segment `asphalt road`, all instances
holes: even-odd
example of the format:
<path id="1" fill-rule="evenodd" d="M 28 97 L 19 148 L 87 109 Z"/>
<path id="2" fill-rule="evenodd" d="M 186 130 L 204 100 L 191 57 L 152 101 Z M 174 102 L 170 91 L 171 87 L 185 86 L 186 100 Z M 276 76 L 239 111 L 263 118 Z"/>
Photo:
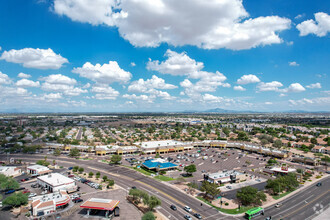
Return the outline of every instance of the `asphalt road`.
<path id="1" fill-rule="evenodd" d="M 296 194 L 281 202 L 282 206 L 276 209 L 274 205 L 265 209 L 265 216 L 260 216 L 254 219 L 266 219 L 264 218 L 270 216 L 274 219 L 285 219 L 296 220 L 309 219 L 309 217 L 313 216 L 319 212 L 320 212 L 330 204 L 330 178 L 328 178 L 321 180 L 323 186 L 317 187 L 315 183 Z"/>
<path id="2" fill-rule="evenodd" d="M 203 217 L 203 219 L 240 219 L 237 217 L 227 216 L 221 213 L 217 210 L 204 204 L 202 206 L 200 201 L 180 191 L 175 189 L 171 186 L 151 178 L 145 176 L 140 173 L 128 168 L 92 161 L 77 160 L 69 158 L 57 158 L 48 155 L 48 159 L 51 160 L 55 159 L 59 165 L 68 166 L 72 166 L 76 165 L 85 167 L 85 172 L 93 171 L 94 172 L 100 171 L 101 176 L 106 175 L 115 180 L 116 184 L 117 184 L 125 189 L 129 189 L 133 186 L 146 191 L 158 197 L 162 200 L 162 205 L 158 210 L 170 219 L 182 219 L 187 212 L 183 210 L 183 207 L 187 205 L 195 212 L 200 213 Z M 11 155 L 11 157 L 18 158 L 29 162 L 36 161 L 40 159 L 44 159 L 44 155 Z M 174 211 L 169 208 L 172 203 L 177 206 L 178 210 Z M 0 155 L 0 157 L 6 157 L 6 155 Z"/>
<path id="3" fill-rule="evenodd" d="M 82 131 L 84 130 L 80 127 L 76 136 L 76 140 L 81 140 L 82 136 Z"/>

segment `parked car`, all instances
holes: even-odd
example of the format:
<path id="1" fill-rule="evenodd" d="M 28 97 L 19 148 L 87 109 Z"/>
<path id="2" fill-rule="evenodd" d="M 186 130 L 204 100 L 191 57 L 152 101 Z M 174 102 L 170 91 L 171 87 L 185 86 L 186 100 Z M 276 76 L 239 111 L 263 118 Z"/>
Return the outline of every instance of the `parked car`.
<path id="1" fill-rule="evenodd" d="M 322 186 L 322 183 L 320 182 L 315 185 L 318 187 Z"/>
<path id="2" fill-rule="evenodd" d="M 192 220 L 192 219 L 189 215 L 185 215 L 184 218 L 187 220 Z"/>
<path id="3" fill-rule="evenodd" d="M 16 190 L 12 189 L 5 192 L 6 195 L 9 194 L 16 192 L 14 191 Z"/>
<path id="4" fill-rule="evenodd" d="M 38 194 L 34 193 L 30 193 L 28 197 L 30 198 L 36 196 Z"/>
<path id="5" fill-rule="evenodd" d="M 185 206 L 184 209 L 185 211 L 190 212 L 192 211 L 190 207 L 189 206 Z"/>
<path id="6" fill-rule="evenodd" d="M 195 213 L 194 216 L 195 217 L 198 219 L 202 219 L 202 217 L 199 213 Z"/>
<path id="7" fill-rule="evenodd" d="M 177 209 L 175 205 L 171 205 L 170 208 L 175 211 L 177 210 Z"/>
<path id="8" fill-rule="evenodd" d="M 69 167 L 68 170 L 72 170 L 73 168 L 74 167 Z"/>
<path id="9" fill-rule="evenodd" d="M 29 193 L 31 192 L 27 189 L 26 188 L 23 192 L 23 194 Z"/>
<path id="10" fill-rule="evenodd" d="M 84 201 L 82 200 L 84 199 L 79 198 L 78 198 L 72 202 L 77 203 Z"/>

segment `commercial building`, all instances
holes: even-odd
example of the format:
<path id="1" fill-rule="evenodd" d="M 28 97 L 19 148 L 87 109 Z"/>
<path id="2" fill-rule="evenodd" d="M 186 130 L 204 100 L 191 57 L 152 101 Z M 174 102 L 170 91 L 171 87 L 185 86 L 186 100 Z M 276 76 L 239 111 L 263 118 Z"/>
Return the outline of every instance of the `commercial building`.
<path id="1" fill-rule="evenodd" d="M 0 166 L 0 174 L 2 174 L 6 176 L 11 176 L 15 177 L 16 176 L 21 175 L 21 168 L 8 166 Z"/>
<path id="2" fill-rule="evenodd" d="M 246 180 L 246 175 L 242 173 L 233 170 L 231 171 L 221 172 L 206 174 L 204 174 L 204 180 L 208 181 L 211 183 L 219 184 L 230 183 L 237 183 Z"/>
<path id="3" fill-rule="evenodd" d="M 66 191 L 64 190 L 59 190 L 61 191 L 41 196 L 32 197 L 34 198 L 32 202 L 32 215 L 34 216 L 38 216 L 47 215 L 55 212 L 56 210 L 65 208 L 68 204 L 70 202 L 70 198 Z"/>
<path id="4" fill-rule="evenodd" d="M 164 159 L 158 158 L 152 160 L 148 160 L 143 163 L 142 162 L 142 167 L 144 167 L 150 170 L 160 171 L 161 170 L 171 170 L 175 169 L 178 165 L 168 162 L 167 163 Z"/>
<path id="5" fill-rule="evenodd" d="M 282 167 L 274 167 L 269 170 L 273 172 L 273 174 L 278 175 L 285 175 L 292 172 L 296 172 L 296 169 L 285 166 L 280 166 Z"/>
<path id="6" fill-rule="evenodd" d="M 37 165 L 28 166 L 27 168 L 27 172 L 33 176 L 38 176 L 50 173 L 52 172 L 48 167 L 36 164 Z"/>
<path id="7" fill-rule="evenodd" d="M 38 177 L 37 178 L 37 183 L 44 187 L 49 192 L 55 192 L 57 191 L 64 190 L 67 192 L 72 192 L 77 191 L 78 187 L 73 179 L 67 177 L 59 173 L 54 173 L 52 174 L 46 175 Z"/>
<path id="8" fill-rule="evenodd" d="M 142 142 L 138 142 L 134 143 L 135 145 L 139 147 L 142 152 L 146 154 L 161 154 L 170 153 L 181 152 L 185 151 L 192 150 L 194 146 L 189 142 L 184 142 L 172 140 L 165 140 L 161 141 L 156 141 Z"/>
<path id="9" fill-rule="evenodd" d="M 92 209 L 93 210 L 101 210 L 105 211 L 105 216 L 107 219 L 110 215 L 119 216 L 119 209 L 118 204 L 121 202 L 117 200 L 105 199 L 95 198 L 91 198 L 86 201 L 79 207 L 86 209 L 87 209 L 87 216 L 89 216 Z"/>

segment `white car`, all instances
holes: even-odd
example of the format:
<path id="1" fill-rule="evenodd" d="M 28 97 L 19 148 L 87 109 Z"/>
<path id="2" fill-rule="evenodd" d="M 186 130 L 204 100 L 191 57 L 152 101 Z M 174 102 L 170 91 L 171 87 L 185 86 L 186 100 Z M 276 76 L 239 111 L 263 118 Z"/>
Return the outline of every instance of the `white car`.
<path id="1" fill-rule="evenodd" d="M 185 211 L 190 212 L 193 210 L 188 206 L 185 206 L 184 209 Z"/>
<path id="2" fill-rule="evenodd" d="M 28 197 L 30 198 L 36 196 L 38 194 L 34 193 L 30 193 Z"/>

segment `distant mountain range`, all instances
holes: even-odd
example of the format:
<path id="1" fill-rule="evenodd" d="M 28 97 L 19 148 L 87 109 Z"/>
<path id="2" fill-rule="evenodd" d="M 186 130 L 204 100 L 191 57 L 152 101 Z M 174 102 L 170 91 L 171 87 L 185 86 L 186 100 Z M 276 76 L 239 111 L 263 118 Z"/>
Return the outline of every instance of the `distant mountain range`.
<path id="1" fill-rule="evenodd" d="M 183 112 L 186 113 L 330 113 L 329 111 L 314 111 L 296 110 L 279 111 L 269 112 L 254 111 L 248 110 L 230 110 L 219 108 L 214 108 L 216 109 L 212 109 L 201 111 L 187 110 Z"/>

